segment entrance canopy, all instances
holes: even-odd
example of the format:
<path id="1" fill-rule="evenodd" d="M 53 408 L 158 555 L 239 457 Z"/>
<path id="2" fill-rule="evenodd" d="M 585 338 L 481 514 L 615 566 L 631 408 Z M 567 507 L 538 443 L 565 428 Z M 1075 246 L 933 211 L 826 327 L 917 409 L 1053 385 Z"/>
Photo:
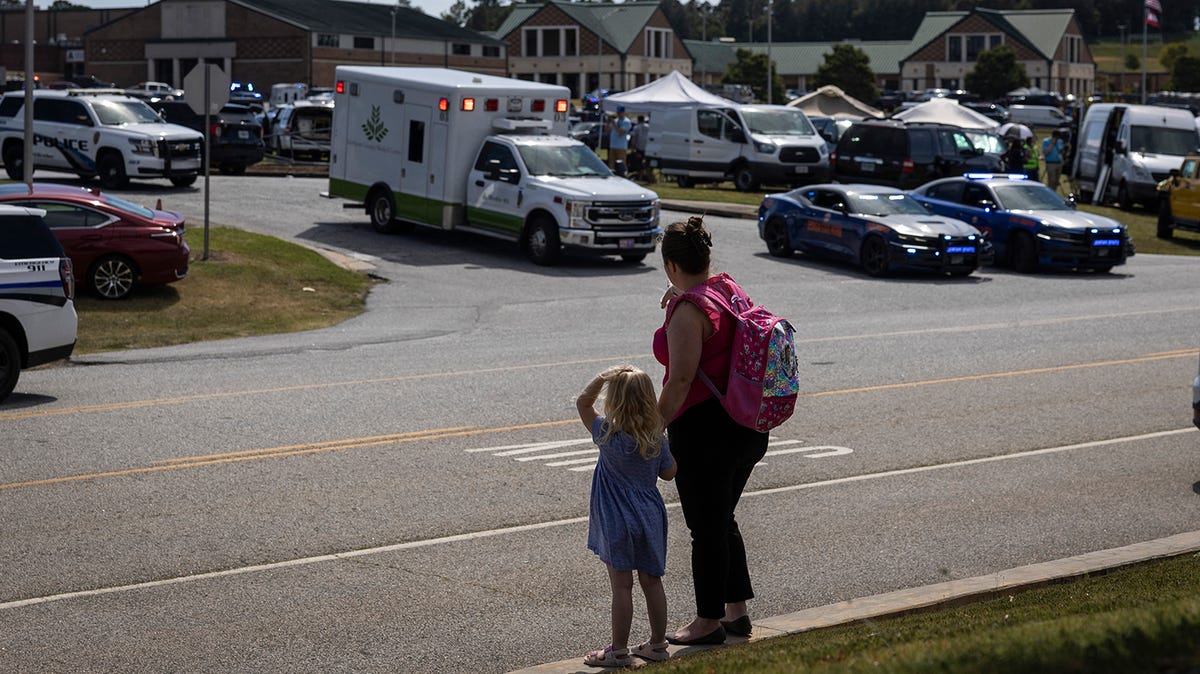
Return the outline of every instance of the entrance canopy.
<path id="1" fill-rule="evenodd" d="M 615 112 L 619 106 L 625 106 L 628 112 L 645 112 L 650 113 L 660 110 L 711 105 L 720 106 L 735 106 L 735 102 L 708 92 L 685 77 L 677 71 L 673 71 L 664 77 L 626 92 L 612 95 L 602 99 L 601 105 L 605 112 Z"/>

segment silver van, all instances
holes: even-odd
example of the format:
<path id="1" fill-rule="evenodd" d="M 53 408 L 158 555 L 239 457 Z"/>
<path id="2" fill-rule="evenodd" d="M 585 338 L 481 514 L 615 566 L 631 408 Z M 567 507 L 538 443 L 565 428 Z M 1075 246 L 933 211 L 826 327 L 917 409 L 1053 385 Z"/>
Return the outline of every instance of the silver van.
<path id="1" fill-rule="evenodd" d="M 1077 182 L 1081 199 L 1101 203 L 1114 197 L 1124 209 L 1135 204 L 1156 205 L 1158 200 L 1157 184 L 1181 165 L 1184 156 L 1200 147 L 1200 138 L 1193 115 L 1187 110 L 1157 106 L 1110 103 L 1096 103 L 1085 112 L 1079 131 L 1071 176 Z"/>
<path id="2" fill-rule="evenodd" d="M 1043 105 L 1031 105 L 1016 104 L 1008 106 L 1009 122 L 1022 124 L 1031 127 L 1042 127 L 1055 128 L 1068 125 L 1072 122 L 1062 111 L 1055 107 Z"/>
<path id="3" fill-rule="evenodd" d="M 688 187 L 698 182 L 715 182 L 731 180 L 739 191 L 754 191 L 762 184 L 795 186 L 826 181 L 829 173 L 829 152 L 826 142 L 803 112 L 794 107 L 775 105 L 739 105 L 724 107 L 693 107 L 656 111 L 651 116 L 645 155 L 649 165 L 676 179 L 680 186 Z"/>

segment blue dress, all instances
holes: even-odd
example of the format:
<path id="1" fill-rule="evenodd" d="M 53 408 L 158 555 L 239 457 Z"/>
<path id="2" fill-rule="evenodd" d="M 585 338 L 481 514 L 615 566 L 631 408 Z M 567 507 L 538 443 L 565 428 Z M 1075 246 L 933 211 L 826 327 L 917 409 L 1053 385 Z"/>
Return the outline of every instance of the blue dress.
<path id="1" fill-rule="evenodd" d="M 659 456 L 647 460 L 642 458 L 632 437 L 622 432 L 614 433 L 607 443 L 602 443 L 605 420 L 598 416 L 592 426 L 593 441 L 600 447 L 600 456 L 593 474 L 588 534 L 588 548 L 616 570 L 635 570 L 655 576 L 665 575 L 667 528 L 667 516 L 662 497 L 657 487 L 658 473 L 674 464 L 665 438 Z"/>

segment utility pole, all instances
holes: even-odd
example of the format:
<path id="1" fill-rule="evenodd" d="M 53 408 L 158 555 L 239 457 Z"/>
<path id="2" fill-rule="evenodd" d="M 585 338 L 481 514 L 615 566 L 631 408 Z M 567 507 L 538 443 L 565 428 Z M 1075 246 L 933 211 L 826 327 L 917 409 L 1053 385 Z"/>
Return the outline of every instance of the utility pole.
<path id="1" fill-rule="evenodd" d="M 1126 49 L 1125 32 L 1127 28 L 1127 24 L 1121 23 L 1117 26 L 1120 32 L 1121 44 L 1121 49 L 1119 90 L 1122 95 L 1125 93 L 1125 80 L 1126 62 L 1127 56 Z"/>

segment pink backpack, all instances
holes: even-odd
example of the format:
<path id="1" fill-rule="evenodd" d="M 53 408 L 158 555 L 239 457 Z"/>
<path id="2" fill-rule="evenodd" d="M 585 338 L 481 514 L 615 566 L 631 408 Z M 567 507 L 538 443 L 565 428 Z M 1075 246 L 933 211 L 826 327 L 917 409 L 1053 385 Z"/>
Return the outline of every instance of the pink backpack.
<path id="1" fill-rule="evenodd" d="M 698 371 L 700 378 L 720 401 L 723 407 L 737 423 L 764 433 L 787 420 L 793 414 L 798 392 L 798 368 L 793 328 L 788 321 L 751 302 L 734 283 L 731 298 L 727 300 L 721 292 L 703 294 L 733 315 L 735 324 L 727 390 L 722 394 L 702 370 Z"/>

